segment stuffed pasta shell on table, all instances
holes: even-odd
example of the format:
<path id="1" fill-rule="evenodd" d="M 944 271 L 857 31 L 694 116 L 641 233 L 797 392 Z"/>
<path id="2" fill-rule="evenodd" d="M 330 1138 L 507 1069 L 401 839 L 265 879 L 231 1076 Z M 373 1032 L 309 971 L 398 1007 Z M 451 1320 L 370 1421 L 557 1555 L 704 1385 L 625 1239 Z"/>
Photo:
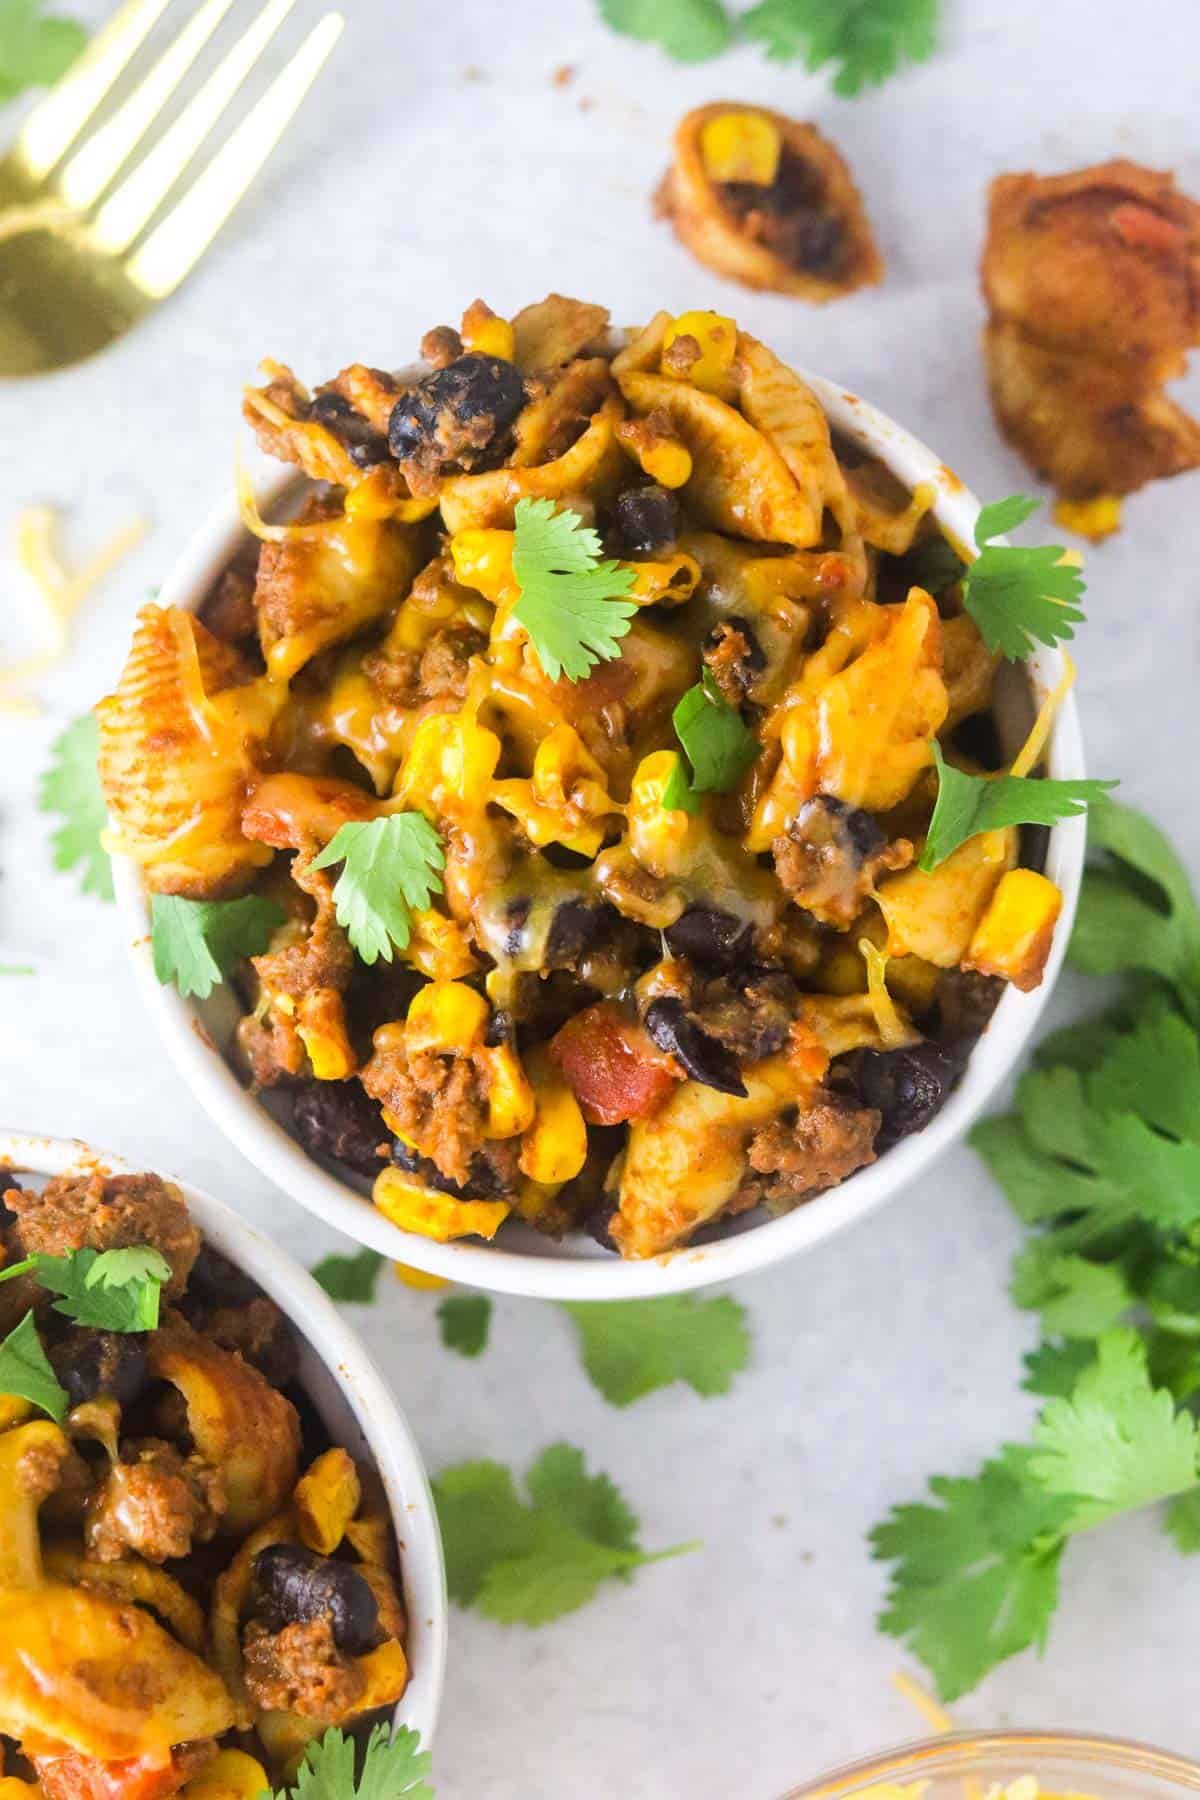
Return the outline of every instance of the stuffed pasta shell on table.
<path id="1" fill-rule="evenodd" d="M 300 1377 L 299 1343 L 279 1306 L 201 1236 L 179 1188 L 155 1174 L 113 1173 L 95 1162 L 45 1180 L 4 1170 L 0 1195 L 0 1783 L 6 1800 L 99 1800 L 250 1800 L 290 1781 L 312 1742 L 334 1726 L 352 1732 L 387 1718 L 408 1686 L 407 1623 L 395 1534 L 377 1471 L 331 1439 Z"/>
<path id="2" fill-rule="evenodd" d="M 650 1259 L 741 1213 L 790 1210 L 841 1182 L 933 1117 L 956 1084 L 1006 982 L 1030 990 L 1041 980 L 1062 898 L 1038 867 L 1044 839 L 1009 822 L 930 841 L 939 782 L 975 783 L 1008 767 L 1035 719 L 1030 686 L 963 604 L 966 555 L 933 521 L 934 488 L 905 489 L 886 467 L 835 433 L 812 388 L 730 318 L 695 311 L 615 334 L 605 308 L 554 294 L 505 321 L 476 300 L 458 326 L 427 332 L 419 365 L 397 374 L 354 364 L 312 393 L 277 362 L 245 396 L 245 413 L 266 452 L 297 468 L 291 508 L 267 519 L 243 477 L 245 544 L 197 612 L 145 607 L 119 688 L 97 708 L 112 850 L 137 859 L 154 903 L 155 970 L 171 976 L 169 935 L 193 928 L 240 1000 L 235 1057 L 252 1090 L 286 1101 L 292 1132 L 323 1165 L 365 1182 L 388 1221 L 438 1241 L 493 1237 L 510 1217 L 555 1236 L 583 1230 L 627 1259 Z M 1051 714 L 1044 712 L 1012 773 L 1027 776 L 1041 760 Z M 239 941 L 233 911 L 256 904 L 259 939 Z"/>

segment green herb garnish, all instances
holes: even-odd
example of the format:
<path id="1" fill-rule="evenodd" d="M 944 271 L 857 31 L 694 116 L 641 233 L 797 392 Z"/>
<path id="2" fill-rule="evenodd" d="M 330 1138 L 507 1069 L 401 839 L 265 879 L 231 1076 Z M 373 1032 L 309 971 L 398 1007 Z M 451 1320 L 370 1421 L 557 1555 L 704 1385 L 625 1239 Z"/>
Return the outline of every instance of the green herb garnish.
<path id="1" fill-rule="evenodd" d="M 161 984 L 174 984 L 181 995 L 207 998 L 239 961 L 266 951 L 273 930 L 287 917 L 279 905 L 254 894 L 230 901 L 202 902 L 155 894 L 152 903 L 152 949 L 154 973 Z"/>
<path id="2" fill-rule="evenodd" d="M 99 1252 L 92 1248 L 81 1248 L 61 1256 L 37 1253 L 0 1271 L 0 1283 L 31 1272 L 43 1288 L 58 1296 L 53 1309 L 80 1326 L 120 1333 L 138 1333 L 157 1329 L 161 1287 L 171 1279 L 171 1267 L 159 1251 L 150 1245 Z"/>
<path id="3" fill-rule="evenodd" d="M 748 1366 L 751 1344 L 744 1307 L 728 1296 L 702 1300 L 687 1294 L 632 1302 L 563 1303 L 578 1329 L 584 1366 L 592 1382 L 612 1405 L 626 1406 L 647 1394 L 678 1381 L 686 1382 L 702 1397 L 728 1393 L 734 1377 Z"/>
<path id="4" fill-rule="evenodd" d="M 100 839 L 108 818 L 97 771 L 98 725 L 94 715 L 87 712 L 68 726 L 53 742 L 51 762 L 40 779 L 37 804 L 41 812 L 60 815 L 64 822 L 50 835 L 54 867 L 61 871 L 80 870 L 82 891 L 111 902 L 114 897 L 111 863 Z"/>
<path id="5" fill-rule="evenodd" d="M 695 812 L 698 806 L 686 803 L 685 791 L 693 796 L 706 792 L 728 792 L 736 788 L 761 751 L 757 737 L 745 726 L 739 711 L 725 700 L 710 670 L 706 666 L 700 682 L 687 690 L 675 707 L 672 716 L 675 731 L 691 765 L 692 777 L 689 791 L 679 759 L 663 791 L 663 806 Z"/>
<path id="6" fill-rule="evenodd" d="M 625 35 L 656 44 L 674 59 L 683 62 L 697 62 L 709 59 L 726 49 L 733 40 L 733 23 L 721 0 L 597 0 L 600 14 L 613 29 Z"/>
<path id="7" fill-rule="evenodd" d="M 29 1312 L 0 1344 L 0 1394 L 22 1399 L 39 1408 L 61 1425 L 69 1411 L 69 1397 L 59 1382 L 47 1358 L 35 1325 L 33 1314 Z"/>
<path id="8" fill-rule="evenodd" d="M 352 1255 L 334 1253 L 327 1256 L 311 1269 L 312 1277 L 333 1300 L 344 1303 L 369 1304 L 375 1302 L 378 1277 L 385 1260 L 381 1254 L 369 1248 L 364 1248 Z"/>
<path id="9" fill-rule="evenodd" d="M 75 21 L 44 12 L 44 0 L 0 0 L 0 104 L 8 102 L 30 87 L 53 85 L 65 72 L 87 43 L 87 31 Z"/>
<path id="10" fill-rule="evenodd" d="M 974 532 L 979 555 L 965 573 L 964 606 L 975 621 L 988 648 L 1016 661 L 1028 657 L 1038 643 L 1050 646 L 1074 638 L 1074 626 L 1085 618 L 1079 603 L 1085 586 L 1079 566 L 1064 560 L 1063 546 L 1026 547 L 997 545 L 990 540 L 1015 528 L 1040 508 L 1040 501 L 1016 494 L 982 508 Z"/>
<path id="11" fill-rule="evenodd" d="M 466 1358 L 477 1358 L 487 1346 L 492 1312 L 492 1302 L 488 1296 L 480 1294 L 447 1297 L 437 1308 L 442 1342 L 446 1348 L 455 1350 Z"/>
<path id="12" fill-rule="evenodd" d="M 645 1553 L 636 1542 L 637 1520 L 607 1475 L 588 1475 L 581 1450 L 561 1442 L 545 1449 L 527 1473 L 530 1502 L 518 1498 L 510 1470 L 494 1461 L 467 1462 L 443 1471 L 432 1483 L 444 1539 L 450 1597 L 502 1623 L 544 1624 L 584 1605 L 606 1578 L 628 1579 L 638 1567 L 699 1547 L 685 1543 L 657 1553 Z"/>
<path id="13" fill-rule="evenodd" d="M 975 777 L 946 764 L 940 745 L 935 740 L 932 747 L 939 780 L 938 794 L 918 867 L 931 873 L 968 839 L 989 830 L 1022 824 L 1052 825 L 1085 811 L 1089 803 L 1103 797 L 1117 782 L 1100 780 L 1054 780 L 1006 775 Z"/>
<path id="14" fill-rule="evenodd" d="M 359 1800 L 433 1800 L 434 1790 L 428 1782 L 432 1761 L 430 1753 L 421 1751 L 419 1732 L 402 1726 L 393 1731 L 382 1722 L 374 1727 L 360 1756 L 354 1737 L 348 1737 L 338 1728 L 330 1728 L 309 1744 L 292 1786 L 283 1793 L 261 1796 L 262 1800 Z"/>
<path id="15" fill-rule="evenodd" d="M 344 823 L 312 865 L 320 869 L 341 861 L 345 865 L 332 891 L 338 919 L 346 931 L 353 948 L 363 962 L 371 966 L 380 958 L 391 963 L 394 947 L 403 950 L 410 940 L 412 911 L 427 908 L 433 895 L 442 892 L 443 849 L 436 829 L 418 812 L 402 812 L 371 821 Z"/>
<path id="16" fill-rule="evenodd" d="M 637 605 L 625 598 L 635 581 L 635 571 L 616 562 L 602 560 L 599 535 L 570 510 L 557 510 L 552 500 L 524 498 L 516 504 L 512 565 L 521 594 L 512 615 L 526 631 L 548 678 L 576 681 L 586 677 L 593 664 L 620 656 L 620 641 L 627 633 Z"/>

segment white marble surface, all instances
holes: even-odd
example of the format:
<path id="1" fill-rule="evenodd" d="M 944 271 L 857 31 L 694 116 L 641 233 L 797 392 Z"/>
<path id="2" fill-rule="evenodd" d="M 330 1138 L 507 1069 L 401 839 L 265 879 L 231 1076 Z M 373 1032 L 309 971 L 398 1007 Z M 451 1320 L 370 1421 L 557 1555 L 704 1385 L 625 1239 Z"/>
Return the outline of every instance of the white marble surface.
<path id="1" fill-rule="evenodd" d="M 239 387 L 266 352 L 319 379 L 353 358 L 394 365 L 479 291 L 504 312 L 552 287 L 605 300 L 628 322 L 663 304 L 725 307 L 793 359 L 836 376 L 909 423 L 988 496 L 1028 484 L 989 420 L 976 346 L 980 317 L 975 275 L 985 182 L 1001 169 L 1061 169 L 1117 152 L 1173 166 L 1200 193 L 1194 86 L 1200 27 L 1193 0 L 945 0 L 945 46 L 934 62 L 854 104 L 832 100 L 823 81 L 743 53 L 687 70 L 600 28 L 587 0 L 444 0 L 438 7 L 350 0 L 346 41 L 284 151 L 185 294 L 91 366 L 0 391 L 5 509 L 44 499 L 65 507 L 68 549 L 80 557 L 133 511 L 150 515 L 153 534 L 81 619 L 70 662 L 43 682 L 40 720 L 0 723 L 0 961 L 33 961 L 38 975 L 0 993 L 0 1121 L 29 1130 L 79 1134 L 190 1178 L 240 1205 L 307 1261 L 333 1242 L 218 1140 L 167 1064 L 136 1001 L 114 915 L 53 874 L 32 792 L 51 737 L 116 674 L 133 612 L 229 476 Z M 855 1233 L 742 1286 L 754 1326 L 754 1366 L 724 1401 L 672 1390 L 617 1413 L 586 1382 L 565 1317 L 531 1303 L 498 1302 L 490 1352 L 470 1365 L 439 1348 L 431 1298 L 392 1285 L 362 1326 L 406 1403 L 431 1466 L 479 1454 L 525 1462 L 546 1442 L 567 1435 L 626 1488 L 650 1545 L 701 1536 L 703 1552 L 653 1568 L 560 1624 L 529 1634 L 456 1613 L 436 1769 L 446 1800 L 769 1796 L 841 1759 L 914 1734 L 914 1719 L 887 1683 L 901 1656 L 872 1629 L 883 1573 L 865 1555 L 865 1530 L 935 1470 L 964 1471 L 1031 1416 L 1016 1377 L 1033 1328 L 1005 1299 L 1005 1265 L 1019 1233 L 974 1156 L 964 1149 Z M 692 264 L 648 210 L 673 120 L 687 106 L 725 93 L 772 102 L 830 128 L 854 165 L 890 266 L 885 287 L 821 311 L 729 288 Z M 1078 654 L 1091 764 L 1159 814 L 1200 867 L 1200 814 L 1195 805 L 1199 476 L 1134 500 L 1123 536 L 1090 558 L 1091 619 Z M 1136 1734 L 1200 1756 L 1193 1676 L 1197 1575 L 1148 1517 L 1073 1546 L 1047 1658 L 1010 1663 L 957 1710 L 963 1722 L 1086 1726 Z M 37 615 L 5 549 L 0 647 L 7 657 L 33 645 Z M 62 0 L 62 8 L 99 20 L 105 0 Z M 562 63 L 578 70 L 564 89 L 550 79 Z"/>

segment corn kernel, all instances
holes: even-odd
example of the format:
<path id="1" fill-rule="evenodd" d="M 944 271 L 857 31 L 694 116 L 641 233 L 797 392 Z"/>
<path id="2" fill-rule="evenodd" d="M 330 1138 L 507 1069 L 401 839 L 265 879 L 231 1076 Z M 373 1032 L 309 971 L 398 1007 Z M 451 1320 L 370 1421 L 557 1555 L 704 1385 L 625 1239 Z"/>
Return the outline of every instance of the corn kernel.
<path id="1" fill-rule="evenodd" d="M 356 1706 L 356 1711 L 366 1713 L 385 1706 L 392 1706 L 400 1699 L 408 1683 L 408 1666 L 404 1650 L 396 1639 L 389 1638 L 374 1650 L 357 1659 L 357 1666 L 366 1679 L 366 1687 Z"/>
<path id="2" fill-rule="evenodd" d="M 484 997 L 460 981 L 435 981 L 422 988 L 410 1003 L 405 1030 L 405 1041 L 410 1050 L 440 1053 L 455 1052 L 466 1053 L 482 1038 L 490 1017 L 490 1010 Z"/>
<path id="3" fill-rule="evenodd" d="M 354 1518 L 362 1498 L 361 1484 L 354 1461 L 342 1447 L 334 1447 L 318 1457 L 297 1484 L 294 1493 L 294 1504 L 300 1537 L 308 1548 L 326 1556 L 331 1556 L 342 1542 L 348 1524 Z"/>
<path id="4" fill-rule="evenodd" d="M 488 1114 L 487 1135 L 492 1138 L 501 1139 L 519 1135 L 533 1123 L 536 1107 L 534 1094 L 515 1049 L 509 1043 L 492 1047 L 486 1047 L 476 1052 L 477 1058 L 486 1070 L 488 1086 Z"/>
<path id="5" fill-rule="evenodd" d="M 412 916 L 410 941 L 405 954 L 414 968 L 434 980 L 452 981 L 476 972 L 479 965 L 458 922 L 433 908 L 417 910 Z"/>
<path id="6" fill-rule="evenodd" d="M 449 1288 L 453 1285 L 448 1279 L 397 1261 L 392 1265 L 396 1276 L 404 1285 L 415 1291 L 437 1291 Z"/>
<path id="7" fill-rule="evenodd" d="M 777 175 L 782 148 L 781 136 L 772 122 L 759 112 L 747 110 L 723 113 L 706 121 L 700 132 L 700 150 L 706 174 L 714 182 L 745 182 L 766 187 L 773 185 Z"/>
<path id="8" fill-rule="evenodd" d="M 460 333 L 465 351 L 493 356 L 509 361 L 513 360 L 515 349 L 515 336 L 512 324 L 496 315 L 481 299 L 477 299 L 467 308 L 462 317 Z"/>
<path id="9" fill-rule="evenodd" d="M 544 1046 L 539 1046 L 526 1057 L 525 1065 L 535 1098 L 536 1109 L 534 1119 L 523 1136 L 519 1159 L 520 1170 L 537 1184 L 553 1187 L 573 1179 L 583 1167 L 588 1149 L 587 1130 L 577 1099 Z"/>
<path id="10" fill-rule="evenodd" d="M 358 1062 L 348 1037 L 341 994 L 330 988 L 317 988 L 305 995 L 296 1009 L 296 1029 L 308 1055 L 315 1080 L 343 1080 L 356 1071 Z"/>
<path id="11" fill-rule="evenodd" d="M 271 1787 L 264 1768 L 255 1758 L 238 1749 L 225 1749 L 220 1751 L 183 1788 L 181 1800 L 255 1800 Z M 15 1793 L 11 1796 L 6 1793 L 5 1784 L 0 1781 L 0 1800 L 17 1800 Z M 39 1793 L 38 1789 L 28 1789 L 29 1794 Z"/>
<path id="12" fill-rule="evenodd" d="M 681 315 L 668 326 L 664 338 L 664 370 L 673 373 L 667 353 L 679 338 L 690 337 L 699 345 L 700 355 L 687 369 L 686 379 L 694 386 L 723 398 L 729 398 L 733 391 L 732 369 L 736 351 L 737 328 L 733 319 L 707 311 L 691 311 Z"/>
<path id="13" fill-rule="evenodd" d="M 1054 521 L 1065 529 L 1097 543 L 1120 530 L 1122 514 L 1122 499 L 1120 495 L 1104 494 L 1084 501 L 1059 498 L 1053 505 L 1052 514 Z"/>
<path id="14" fill-rule="evenodd" d="M 515 533 L 500 529 L 470 528 L 454 534 L 449 543 L 456 580 L 463 585 L 474 589 L 495 605 L 514 595 L 518 589 L 511 564 Z"/>
<path id="15" fill-rule="evenodd" d="M 625 420 L 616 426 L 616 436 L 621 446 L 653 481 L 668 489 L 681 488 L 690 478 L 693 471 L 693 460 L 689 449 L 662 414 L 652 414 L 648 417 Z"/>
<path id="16" fill-rule="evenodd" d="M 1003 976 L 1024 992 L 1039 986 L 1052 943 L 1054 928 L 1062 908 L 1062 894 L 1055 884 L 1035 871 L 1022 868 L 1008 871 L 1001 880 L 969 944 L 962 967 L 982 974 Z"/>
<path id="17" fill-rule="evenodd" d="M 373 1188 L 374 1205 L 393 1223 L 402 1229 L 442 1242 L 470 1235 L 492 1239 L 511 1209 L 507 1202 L 464 1200 L 426 1188 L 399 1169 L 392 1167 L 384 1170 L 376 1177 Z"/>
<path id="18" fill-rule="evenodd" d="M 629 846 L 638 862 L 653 874 L 664 877 L 677 873 L 685 860 L 687 848 L 700 821 L 682 810 L 664 808 L 662 801 L 663 793 L 678 761 L 678 752 L 668 750 L 654 752 L 642 759 L 635 770 L 627 812 Z"/>
<path id="19" fill-rule="evenodd" d="M 0 1433 L 22 1423 L 33 1415 L 34 1409 L 30 1403 L 11 1395 L 0 1394 Z"/>
<path id="20" fill-rule="evenodd" d="M 464 714 L 441 714 L 424 718 L 418 726 L 395 785 L 395 795 L 436 820 L 439 814 L 477 813 L 487 805 L 490 784 L 500 757 L 500 739 Z"/>

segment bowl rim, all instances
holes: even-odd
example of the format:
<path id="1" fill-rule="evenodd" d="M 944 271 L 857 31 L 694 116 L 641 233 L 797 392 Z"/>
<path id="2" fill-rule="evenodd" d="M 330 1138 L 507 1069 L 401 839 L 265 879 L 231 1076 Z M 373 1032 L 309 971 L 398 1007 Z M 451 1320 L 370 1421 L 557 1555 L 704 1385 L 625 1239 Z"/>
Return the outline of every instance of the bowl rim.
<path id="1" fill-rule="evenodd" d="M 420 1731 L 422 1749 L 432 1749 L 444 1689 L 447 1655 L 449 1607 L 442 1540 L 430 1483 L 415 1436 L 392 1391 L 360 1338 L 312 1276 L 274 1241 L 222 1201 L 184 1179 L 163 1171 L 180 1189 L 206 1238 L 254 1279 L 302 1333 L 356 1421 L 384 1483 L 395 1533 L 401 1547 L 401 1573 L 409 1623 L 410 1681 L 393 1714 L 393 1723 Z M 81 1140 L 0 1130 L 0 1171 L 51 1176 L 96 1167 L 116 1175 L 140 1172 L 145 1166 Z"/>
<path id="2" fill-rule="evenodd" d="M 210 1117 L 256 1167 L 290 1197 L 354 1240 L 438 1277 L 484 1290 L 555 1300 L 595 1301 L 642 1298 L 694 1290 L 739 1277 L 811 1248 L 868 1215 L 927 1170 L 939 1155 L 960 1138 L 1022 1055 L 1055 983 L 1074 919 L 1084 860 L 1087 821 L 1080 815 L 1057 824 L 1050 833 L 1045 870 L 1063 892 L 1063 905 L 1043 980 L 1031 994 L 1007 987 L 988 1027 L 973 1050 L 962 1080 L 930 1124 L 839 1185 L 792 1211 L 698 1246 L 686 1246 L 643 1261 L 621 1260 L 591 1245 L 581 1253 L 544 1239 L 535 1250 L 507 1248 L 504 1241 L 439 1243 L 391 1224 L 363 1194 L 317 1163 L 242 1084 L 214 1043 L 193 1003 L 155 979 L 151 954 L 149 898 L 133 861 L 113 857 L 115 892 L 139 989 L 178 1072 Z M 980 506 L 972 491 L 932 450 L 876 407 L 828 379 L 800 370 L 838 433 L 881 460 L 910 491 L 924 484 L 934 490 L 932 515 L 959 543 L 970 543 Z M 195 611 L 246 535 L 232 490 L 199 527 L 162 585 L 159 603 Z M 1079 715 L 1072 690 L 1060 705 L 1046 750 L 1050 775 L 1075 780 L 1085 774 Z M 261 503 L 267 504 L 298 479 L 294 470 L 256 456 L 251 471 Z M 1036 690 L 1046 694 L 1059 684 L 1068 666 L 1060 650 L 1041 647 L 1026 662 Z M 562 1242 L 578 1246 L 581 1233 Z"/>
<path id="3" fill-rule="evenodd" d="M 980 1772 L 987 1774 L 992 1755 L 1072 1758 L 1096 1769 L 1149 1775 L 1200 1791 L 1200 1763 L 1136 1740 L 1069 1731 L 1004 1729 L 996 1731 L 959 1730 L 908 1743 L 846 1764 L 787 1792 L 782 1800 L 849 1800 L 866 1785 L 885 1781 L 969 1773 L 972 1756 L 980 1756 Z M 954 1767 L 938 1767 L 949 1761 Z"/>

